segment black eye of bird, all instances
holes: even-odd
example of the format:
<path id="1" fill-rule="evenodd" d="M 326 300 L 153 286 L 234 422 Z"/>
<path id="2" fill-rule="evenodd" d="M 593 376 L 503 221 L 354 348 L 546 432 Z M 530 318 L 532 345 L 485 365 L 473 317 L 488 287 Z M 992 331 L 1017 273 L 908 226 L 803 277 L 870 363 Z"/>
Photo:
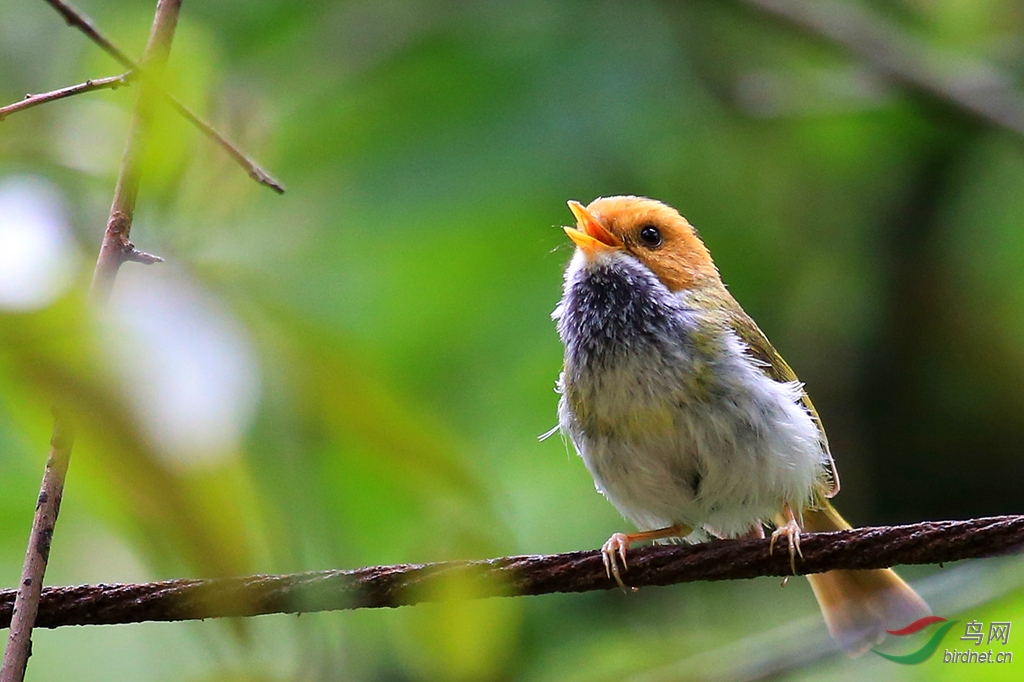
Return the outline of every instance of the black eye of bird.
<path id="1" fill-rule="evenodd" d="M 641 242 L 648 247 L 653 248 L 660 246 L 662 243 L 663 239 L 659 229 L 652 225 L 647 225 L 641 229 L 639 234 Z"/>

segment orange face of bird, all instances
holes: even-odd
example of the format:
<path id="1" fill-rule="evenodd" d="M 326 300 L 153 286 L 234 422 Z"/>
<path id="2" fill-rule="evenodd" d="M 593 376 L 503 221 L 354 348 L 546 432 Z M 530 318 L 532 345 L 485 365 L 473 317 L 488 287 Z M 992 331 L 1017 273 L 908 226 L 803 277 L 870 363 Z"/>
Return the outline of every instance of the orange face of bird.
<path id="1" fill-rule="evenodd" d="M 595 259 L 610 251 L 621 250 L 633 256 L 646 266 L 672 291 L 691 289 L 719 276 L 708 251 L 694 229 L 675 209 L 652 199 L 630 196 L 597 198 L 587 208 L 575 201 L 567 202 L 577 221 L 577 226 L 563 228 L 588 259 Z"/>

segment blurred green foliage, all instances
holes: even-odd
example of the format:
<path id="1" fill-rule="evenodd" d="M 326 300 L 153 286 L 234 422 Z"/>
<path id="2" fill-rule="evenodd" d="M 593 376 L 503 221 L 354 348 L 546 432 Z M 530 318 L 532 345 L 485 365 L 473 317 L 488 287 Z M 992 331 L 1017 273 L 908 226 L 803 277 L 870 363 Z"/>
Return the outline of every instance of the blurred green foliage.
<path id="1" fill-rule="evenodd" d="M 185 5 L 171 60 L 171 88 L 285 181 L 289 193 L 279 197 L 251 182 L 224 154 L 171 112 L 160 112 L 149 149 L 133 240 L 169 264 L 123 268 L 111 318 L 86 309 L 83 294 L 104 223 L 136 88 L 91 94 L 18 114 L 0 124 L 0 185 L 27 177 L 56 188 L 74 237 L 72 286 L 40 308 L 0 310 L 0 585 L 16 585 L 56 402 L 71 413 L 79 431 L 47 584 L 105 582 L 326 568 L 593 548 L 624 525 L 562 441 L 535 439 L 553 425 L 561 351 L 550 318 L 570 250 L 558 226 L 571 220 L 564 201 L 626 192 L 654 196 L 678 207 L 701 231 L 731 289 L 805 381 L 825 421 L 845 486 L 837 504 L 857 524 L 1019 513 L 1024 460 L 1024 153 L 1019 139 L 888 84 L 842 53 L 733 2 L 480 2 L 218 0 Z M 239 680 L 572 680 L 961 678 L 938 660 L 907 670 L 877 658 L 816 657 L 828 640 L 806 583 L 767 581 L 521 599 L 470 600 L 464 585 L 446 586 L 443 603 L 401 610 L 258 618 L 233 626 L 215 622 L 38 631 L 28 679 Z M 120 72 L 117 65 L 43 4 L 0 0 L 0 101 Z M 987 60 L 1016 79 L 1024 67 L 1024 11 L 1012 0 L 901 2 L 883 6 L 889 20 L 935 47 Z M 1024 567 L 1005 559 L 958 567 L 911 570 L 941 616 L 1024 622 Z M 166 435 L 136 403 L 177 392 L 217 429 L 219 414 L 204 401 L 231 380 L 224 436 L 196 459 L 174 444 L 191 422 Z M 153 2 L 83 0 L 82 7 L 130 53 L 139 54 L 151 21 Z M 192 290 L 174 324 L 162 317 L 161 299 L 130 296 L 162 281 L 163 291 Z M 189 354 L 238 360 L 225 379 Z M 1007 679 L 1005 669 L 971 667 L 971 679 Z"/>

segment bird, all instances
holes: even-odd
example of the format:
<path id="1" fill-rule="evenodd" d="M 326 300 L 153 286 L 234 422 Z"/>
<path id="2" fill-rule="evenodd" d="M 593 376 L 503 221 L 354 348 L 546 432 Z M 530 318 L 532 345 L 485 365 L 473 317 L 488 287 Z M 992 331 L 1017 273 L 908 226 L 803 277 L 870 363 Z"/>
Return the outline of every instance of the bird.
<path id="1" fill-rule="evenodd" d="M 795 574 L 801 533 L 851 529 L 831 503 L 841 484 L 821 420 L 799 378 L 727 289 L 698 231 L 673 207 L 643 196 L 611 196 L 594 199 L 589 205 L 568 201 L 576 224 L 562 227 L 576 247 L 564 273 L 562 296 L 552 315 L 564 348 L 564 363 L 558 379 L 558 428 L 572 443 L 601 492 L 638 531 L 613 534 L 601 549 L 607 575 L 626 590 L 627 551 L 640 541 L 699 542 L 715 538 L 765 538 L 765 526 L 774 527 L 769 544 L 787 543 L 792 570 Z M 899 628 L 931 613 L 928 604 L 891 569 L 837 570 L 808 576 L 830 635 L 849 653 L 856 655 L 884 639 L 886 629 Z"/>

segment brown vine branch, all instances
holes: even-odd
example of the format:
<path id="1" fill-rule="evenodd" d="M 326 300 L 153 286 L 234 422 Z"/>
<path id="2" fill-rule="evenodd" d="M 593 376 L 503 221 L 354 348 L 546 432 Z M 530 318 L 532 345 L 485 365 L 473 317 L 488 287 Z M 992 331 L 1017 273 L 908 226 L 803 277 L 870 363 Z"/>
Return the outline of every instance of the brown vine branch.
<path id="1" fill-rule="evenodd" d="M 161 90 L 160 93 L 178 113 L 200 129 L 202 133 L 222 147 L 247 173 L 253 180 L 272 189 L 282 195 L 285 191 L 284 186 L 213 127 L 168 93 Z M 120 49 L 100 31 L 92 20 L 71 5 L 60 0 L 44 0 L 63 17 L 68 25 L 78 29 L 94 42 L 109 55 L 125 67 L 144 76 L 149 76 L 137 62 Z"/>
<path id="2" fill-rule="evenodd" d="M 83 83 L 43 93 L 26 95 L 24 99 L 6 106 L 0 107 L 0 121 L 2 121 L 9 115 L 35 106 L 80 94 L 105 89 L 116 89 L 129 83 L 131 71 L 121 75 L 104 78 L 87 80 Z"/>
<path id="3" fill-rule="evenodd" d="M 31 651 L 31 635 L 37 619 L 43 581 L 53 534 L 59 511 L 74 438 L 71 424 L 56 408 L 51 448 L 38 499 L 19 587 L 13 597 L 8 640 L 0 673 L 0 682 L 23 682 Z M 119 267 L 126 260 L 157 262 L 160 258 L 137 251 L 128 239 L 138 192 L 145 137 L 152 121 L 155 79 L 143 79 L 134 109 L 110 214 L 94 272 L 90 293 L 92 299 L 99 304 L 107 301 Z M 154 20 L 142 60 L 150 76 L 159 76 L 165 66 L 176 27 L 182 0 L 158 0 Z"/>
<path id="4" fill-rule="evenodd" d="M 607 577 L 600 553 L 595 550 L 543 556 L 513 556 L 486 560 L 369 567 L 353 570 L 333 570 L 283 575 L 261 575 L 205 580 L 187 579 L 141 584 L 92 585 L 46 588 L 40 608 L 37 625 L 44 627 L 206 619 L 363 608 L 394 607 L 432 600 L 444 591 L 435 588 L 449 580 L 468 580 L 475 597 L 518 596 L 614 589 L 617 583 Z M 1024 543 L 1024 515 L 857 529 L 826 533 L 809 533 L 802 536 L 803 561 L 797 563 L 798 574 L 817 573 L 837 569 L 872 569 L 897 565 L 942 563 L 1020 551 Z M 785 577 L 791 573 L 787 551 L 769 553 L 769 540 L 719 540 L 697 545 L 652 546 L 632 550 L 625 578 L 629 584 L 639 587 L 701 581 L 748 579 L 763 576 Z M 9 622 L 13 590 L 0 591 L 0 628 Z"/>
<path id="5" fill-rule="evenodd" d="M 984 61 L 946 53 L 901 29 L 856 2 L 819 2 L 815 0 L 740 0 L 745 4 L 784 21 L 834 45 L 839 45 L 888 79 L 908 89 L 958 109 L 972 118 L 1012 132 L 1019 136 L 1024 135 L 1024 98 L 1012 87 L 1013 79 Z"/>

